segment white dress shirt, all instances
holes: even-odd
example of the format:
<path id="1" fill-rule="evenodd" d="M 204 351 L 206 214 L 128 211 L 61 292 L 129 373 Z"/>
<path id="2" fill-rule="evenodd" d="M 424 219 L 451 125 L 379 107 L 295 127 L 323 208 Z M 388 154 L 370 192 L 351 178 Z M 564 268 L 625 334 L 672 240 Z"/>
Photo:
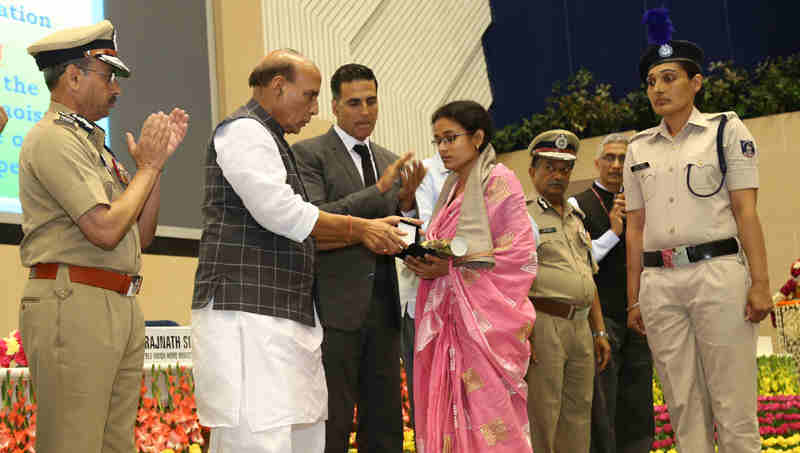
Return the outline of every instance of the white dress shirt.
<path id="1" fill-rule="evenodd" d="M 621 238 L 610 228 L 597 239 L 592 240 L 592 254 L 595 261 L 599 263 L 610 251 L 614 247 L 620 242 Z M 567 200 L 570 204 L 584 212 L 579 206 L 576 198 L 571 197 Z M 611 192 L 597 180 L 595 180 L 595 184 L 606 191 Z"/>
<path id="2" fill-rule="evenodd" d="M 415 193 L 416 202 L 419 219 L 423 221 L 422 229 L 427 230 L 436 203 L 440 194 L 443 185 L 449 173 L 442 161 L 440 156 L 437 152 L 434 156 L 423 160 L 423 164 L 427 171 L 425 176 L 418 187 Z M 419 279 L 401 260 L 397 260 L 398 281 L 401 309 L 413 319 L 415 314 L 415 304 L 419 283 Z"/>
<path id="3" fill-rule="evenodd" d="M 352 149 L 359 144 L 364 145 L 368 148 L 372 166 L 377 182 L 378 173 L 373 156 L 372 158 L 373 152 L 369 144 L 369 136 L 364 141 L 360 141 L 351 136 L 337 125 L 334 125 L 334 129 L 338 136 L 339 136 L 353 161 L 358 172 L 361 177 L 362 183 L 364 183 L 364 179 L 361 156 Z"/>

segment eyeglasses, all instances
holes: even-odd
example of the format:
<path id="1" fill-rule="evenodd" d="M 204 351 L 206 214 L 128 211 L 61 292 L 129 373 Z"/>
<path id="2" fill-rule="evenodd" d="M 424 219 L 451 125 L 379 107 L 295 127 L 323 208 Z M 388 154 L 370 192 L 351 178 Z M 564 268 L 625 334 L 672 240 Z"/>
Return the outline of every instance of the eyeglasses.
<path id="1" fill-rule="evenodd" d="M 118 82 L 118 80 L 115 72 L 112 72 L 114 71 L 108 73 L 88 68 L 82 68 L 84 67 L 80 68 L 84 71 L 87 71 L 96 73 L 104 77 L 107 83 L 112 85 L 116 82 Z"/>
<path id="2" fill-rule="evenodd" d="M 601 158 L 610 164 L 612 164 L 616 161 L 620 163 L 620 164 L 624 164 L 625 156 L 624 154 L 620 155 L 610 154 L 604 154 Z"/>
<path id="3" fill-rule="evenodd" d="M 472 135 L 471 133 L 462 133 L 460 134 L 447 135 L 440 138 L 434 138 L 431 142 L 432 146 L 439 147 L 442 143 L 449 144 L 453 144 L 458 137 Z"/>

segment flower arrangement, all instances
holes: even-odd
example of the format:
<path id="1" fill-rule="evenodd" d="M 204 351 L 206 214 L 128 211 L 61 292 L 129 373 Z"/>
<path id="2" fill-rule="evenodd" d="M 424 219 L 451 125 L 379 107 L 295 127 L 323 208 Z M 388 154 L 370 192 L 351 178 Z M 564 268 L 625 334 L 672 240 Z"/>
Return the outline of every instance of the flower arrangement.
<path id="1" fill-rule="evenodd" d="M 800 395 L 797 395 L 798 375 L 796 364 L 793 358 L 785 356 L 758 357 L 759 376 L 758 381 L 759 396 L 758 401 L 758 420 L 763 452 L 800 452 Z M 675 444 L 674 433 L 667 408 L 655 395 L 662 395 L 657 379 L 654 379 L 654 409 L 656 425 L 654 440 L 651 453 L 675 453 Z"/>
<path id="2" fill-rule="evenodd" d="M 773 297 L 773 302 L 775 303 L 795 297 L 798 292 L 798 282 L 800 282 L 800 258 L 794 262 L 790 268 L 790 277 L 787 281 Z"/>
<path id="3" fill-rule="evenodd" d="M 200 453 L 208 438 L 208 429 L 199 425 L 194 396 L 194 382 L 190 371 L 182 367 L 153 368 L 149 376 L 142 379 L 140 393 L 140 405 L 135 428 L 135 437 L 137 453 Z M 758 357 L 759 379 L 758 420 L 763 452 L 773 453 L 791 451 L 800 453 L 800 396 L 798 392 L 798 374 L 795 359 L 785 356 Z M 13 379 L 9 369 L 0 383 L 0 453 L 35 453 L 36 396 L 29 382 L 22 378 Z M 676 447 L 673 429 L 657 375 L 653 382 L 654 397 L 655 435 L 651 453 L 676 453 Z M 402 381 L 404 433 L 403 453 L 415 453 L 414 433 L 409 425 L 409 402 L 406 379 L 403 372 Z M 355 436 L 351 436 L 351 453 L 356 453 Z M 354 415 L 354 432 L 357 418 L 357 411 Z M 9 337 L 19 338 L 12 333 Z"/>
<path id="4" fill-rule="evenodd" d="M 0 339 L 0 368 L 9 368 L 17 366 L 22 367 L 26 367 L 28 363 L 22 344 L 21 336 L 19 330 L 14 329 L 7 337 Z"/>
<path id="5" fill-rule="evenodd" d="M 0 406 L 0 453 L 35 453 L 34 446 L 36 435 L 35 429 L 36 415 L 35 395 L 31 393 L 28 399 L 27 385 L 21 377 L 15 381 L 11 377 L 11 373 L 7 370 L 0 386 L 2 406 Z"/>
<path id="6" fill-rule="evenodd" d="M 194 384 L 191 372 L 182 367 L 160 369 L 152 366 L 150 377 L 150 389 L 151 397 L 147 397 L 148 390 L 145 377 L 142 378 L 140 402 L 134 433 L 137 451 L 143 453 L 200 453 L 200 446 L 205 443 L 203 428 L 199 425 L 195 403 Z M 162 379 L 167 392 L 162 396 L 159 383 Z"/>

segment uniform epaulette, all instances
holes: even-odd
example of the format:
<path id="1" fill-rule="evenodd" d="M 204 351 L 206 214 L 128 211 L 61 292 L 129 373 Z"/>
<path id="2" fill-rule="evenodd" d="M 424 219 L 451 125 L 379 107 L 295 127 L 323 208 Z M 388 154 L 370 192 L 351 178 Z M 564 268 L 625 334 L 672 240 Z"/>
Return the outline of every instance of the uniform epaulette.
<path id="1" fill-rule="evenodd" d="M 704 114 L 706 120 L 717 120 L 725 116 L 729 120 L 736 118 L 738 119 L 738 114 L 733 111 L 727 111 L 725 112 L 708 113 Z"/>
<path id="2" fill-rule="evenodd" d="M 538 197 L 536 201 L 539 206 L 544 210 L 548 209 L 550 206 L 549 202 L 542 197 Z"/>
<path id="3" fill-rule="evenodd" d="M 646 129 L 635 134 L 629 139 L 629 143 L 631 143 L 641 138 L 648 137 L 649 137 L 656 134 L 660 126 L 656 126 L 648 129 Z"/>
<path id="4" fill-rule="evenodd" d="M 72 126 L 73 128 L 80 127 L 90 133 L 94 131 L 95 127 L 92 123 L 77 113 L 57 112 L 59 117 L 54 120 L 57 124 Z"/>

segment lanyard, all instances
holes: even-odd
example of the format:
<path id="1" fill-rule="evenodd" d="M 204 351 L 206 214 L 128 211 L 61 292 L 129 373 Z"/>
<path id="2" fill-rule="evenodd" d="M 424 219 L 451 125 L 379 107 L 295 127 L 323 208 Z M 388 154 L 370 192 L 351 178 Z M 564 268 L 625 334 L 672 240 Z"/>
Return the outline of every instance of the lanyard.
<path id="1" fill-rule="evenodd" d="M 610 216 L 610 213 L 603 200 L 597 192 L 594 187 L 592 185 L 591 189 L 595 196 L 597 198 L 604 210 L 607 215 Z"/>

